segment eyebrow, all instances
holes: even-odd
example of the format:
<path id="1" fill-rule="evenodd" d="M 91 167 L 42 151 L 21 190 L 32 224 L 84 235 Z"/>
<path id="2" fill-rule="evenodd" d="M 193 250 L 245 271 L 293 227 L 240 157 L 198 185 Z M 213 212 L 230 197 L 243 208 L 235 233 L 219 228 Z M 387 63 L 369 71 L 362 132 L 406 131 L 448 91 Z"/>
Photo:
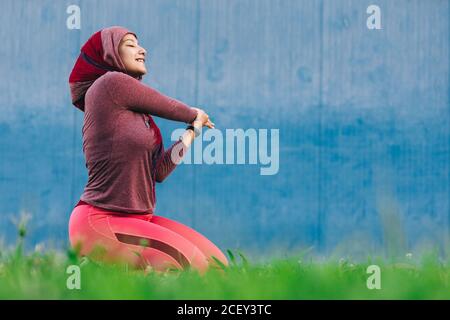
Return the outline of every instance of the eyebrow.
<path id="1" fill-rule="evenodd" d="M 137 43 L 134 39 L 127 39 L 124 41 L 131 41 Z"/>

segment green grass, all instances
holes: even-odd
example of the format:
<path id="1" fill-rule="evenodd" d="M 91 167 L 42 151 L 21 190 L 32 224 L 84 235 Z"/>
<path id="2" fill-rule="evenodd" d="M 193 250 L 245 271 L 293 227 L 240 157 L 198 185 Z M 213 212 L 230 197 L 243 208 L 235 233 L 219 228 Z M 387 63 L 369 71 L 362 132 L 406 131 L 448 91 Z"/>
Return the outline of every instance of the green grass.
<path id="1" fill-rule="evenodd" d="M 116 265 L 106 265 L 79 258 L 70 249 L 65 253 L 55 251 L 23 253 L 23 242 L 19 241 L 15 249 L 0 251 L 0 299 L 7 299 L 450 299 L 449 275 L 450 269 L 448 262 L 442 262 L 434 253 L 422 257 L 419 262 L 413 262 L 411 258 L 406 257 L 395 262 L 386 262 L 381 259 L 369 259 L 364 263 L 354 263 L 344 260 L 318 262 L 301 254 L 297 257 L 278 259 L 269 262 L 251 263 L 243 253 L 226 251 L 232 264 L 222 272 L 214 269 L 201 276 L 193 270 L 156 274 L 152 272 L 145 274 L 141 271 L 129 270 L 124 266 Z M 367 278 L 371 275 L 366 273 L 367 265 L 376 264 L 381 267 L 381 290 L 369 290 L 366 285 Z M 70 275 L 65 272 L 69 265 L 81 265 L 81 289 L 69 290 L 65 284 Z"/>
<path id="2" fill-rule="evenodd" d="M 82 258 L 70 249 L 65 252 L 54 250 L 37 250 L 25 253 L 23 248 L 26 234 L 26 220 L 17 221 L 18 237 L 17 245 L 10 249 L 0 249 L 0 299 L 240 299 L 408 299 L 450 299 L 450 263 L 441 259 L 434 250 L 419 257 L 408 254 L 399 259 L 386 259 L 370 257 L 364 262 L 357 263 L 349 260 L 331 258 L 325 261 L 312 257 L 309 249 L 289 258 L 275 258 L 268 262 L 251 262 L 241 251 L 226 250 L 231 266 L 220 269 L 212 269 L 202 276 L 194 270 L 168 272 L 163 274 L 129 269 L 123 265 L 109 265 Z M 367 289 L 367 280 L 372 275 L 367 273 L 367 266 L 376 264 L 381 268 L 381 289 Z M 67 272 L 67 268 L 74 265 L 80 267 L 80 289 L 68 289 L 67 282 L 71 277 Z"/>

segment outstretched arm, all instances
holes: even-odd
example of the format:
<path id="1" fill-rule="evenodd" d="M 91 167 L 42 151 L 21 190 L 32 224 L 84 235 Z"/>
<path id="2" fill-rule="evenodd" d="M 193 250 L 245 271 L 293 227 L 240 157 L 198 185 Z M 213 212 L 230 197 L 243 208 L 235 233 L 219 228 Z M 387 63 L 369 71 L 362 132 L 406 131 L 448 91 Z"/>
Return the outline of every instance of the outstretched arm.
<path id="1" fill-rule="evenodd" d="M 103 84 L 107 87 L 105 88 L 109 93 L 111 98 L 118 107 L 128 109 L 136 112 L 145 113 L 167 119 L 177 121 L 188 123 L 192 122 L 197 116 L 197 111 L 182 102 L 161 93 L 155 89 L 124 73 L 120 72 L 109 72 L 103 76 Z"/>

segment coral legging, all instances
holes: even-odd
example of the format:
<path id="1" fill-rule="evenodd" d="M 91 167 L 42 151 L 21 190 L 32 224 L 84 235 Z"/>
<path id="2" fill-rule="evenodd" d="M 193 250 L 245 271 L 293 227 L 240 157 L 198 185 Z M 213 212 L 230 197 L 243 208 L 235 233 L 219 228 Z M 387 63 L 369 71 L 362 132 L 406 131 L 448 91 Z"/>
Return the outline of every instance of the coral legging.
<path id="1" fill-rule="evenodd" d="M 227 257 L 213 243 L 204 236 L 183 224 L 164 217 L 151 214 L 129 214 L 106 210 L 89 204 L 80 200 L 71 213 L 69 224 L 69 235 L 71 246 L 77 249 L 81 255 L 85 255 L 108 262 L 124 262 L 134 267 L 143 268 L 149 266 L 158 271 L 164 271 L 169 268 L 182 269 L 195 268 L 201 275 L 211 267 L 219 267 L 212 255 L 228 267 Z"/>

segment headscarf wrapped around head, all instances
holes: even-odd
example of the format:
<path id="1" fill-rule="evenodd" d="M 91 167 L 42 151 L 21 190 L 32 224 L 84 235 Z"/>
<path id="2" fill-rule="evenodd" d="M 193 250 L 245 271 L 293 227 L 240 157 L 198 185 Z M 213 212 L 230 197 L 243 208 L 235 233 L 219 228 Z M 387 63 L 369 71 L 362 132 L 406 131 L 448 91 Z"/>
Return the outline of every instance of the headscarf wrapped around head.
<path id="1" fill-rule="evenodd" d="M 85 100 L 85 95 L 87 91 L 97 78 L 109 71 L 116 71 L 128 73 L 119 54 L 119 45 L 123 37 L 128 33 L 132 34 L 137 38 L 135 33 L 121 26 L 112 26 L 98 31 L 91 36 L 82 47 L 80 54 L 77 59 L 69 77 L 69 83 L 71 94 L 72 104 L 84 112 Z M 142 75 L 136 78 L 142 81 Z"/>

